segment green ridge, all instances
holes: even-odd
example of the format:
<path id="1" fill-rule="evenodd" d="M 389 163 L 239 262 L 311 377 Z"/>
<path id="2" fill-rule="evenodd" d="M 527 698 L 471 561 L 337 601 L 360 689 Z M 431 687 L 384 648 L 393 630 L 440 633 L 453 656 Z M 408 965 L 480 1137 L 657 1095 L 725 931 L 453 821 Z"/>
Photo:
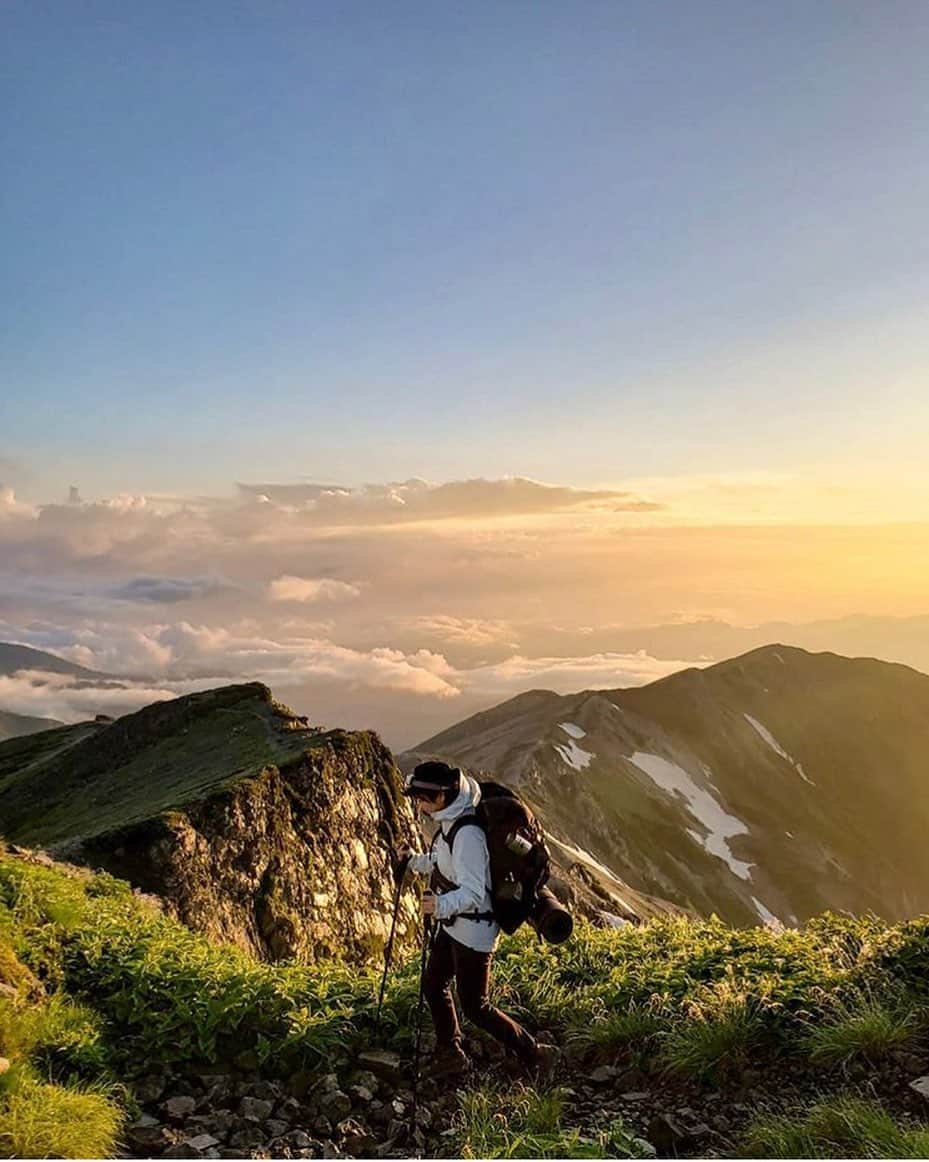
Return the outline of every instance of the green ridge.
<path id="1" fill-rule="evenodd" d="M 327 736 L 301 729 L 292 712 L 274 701 L 268 688 L 258 683 L 225 687 L 154 704 L 111 723 L 84 723 L 0 743 L 0 825 L 6 838 L 29 844 L 50 845 L 90 837 L 179 808 L 213 790 L 293 762 Z"/>

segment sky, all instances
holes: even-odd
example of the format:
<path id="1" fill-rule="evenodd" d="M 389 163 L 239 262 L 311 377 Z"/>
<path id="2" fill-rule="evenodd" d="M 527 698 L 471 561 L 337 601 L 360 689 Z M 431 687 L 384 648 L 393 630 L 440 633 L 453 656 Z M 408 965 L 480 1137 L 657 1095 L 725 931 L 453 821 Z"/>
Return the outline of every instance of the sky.
<path id="1" fill-rule="evenodd" d="M 885 618 L 888 655 L 899 646 L 899 621 L 926 610 L 929 367 L 929 8 L 923 3 L 554 3 L 384 4 L 7 2 L 0 8 L 0 150 L 0 637 L 46 647 L 99 669 L 177 683 L 205 681 L 214 672 L 285 677 L 298 700 L 406 740 L 523 687 L 643 681 L 731 647 L 729 632 L 661 654 L 662 626 L 843 623 L 830 648 L 855 646 L 847 618 Z M 0 706 L 76 713 L 75 703 L 29 683 L 0 690 Z M 656 628 L 630 653 L 628 629 Z"/>

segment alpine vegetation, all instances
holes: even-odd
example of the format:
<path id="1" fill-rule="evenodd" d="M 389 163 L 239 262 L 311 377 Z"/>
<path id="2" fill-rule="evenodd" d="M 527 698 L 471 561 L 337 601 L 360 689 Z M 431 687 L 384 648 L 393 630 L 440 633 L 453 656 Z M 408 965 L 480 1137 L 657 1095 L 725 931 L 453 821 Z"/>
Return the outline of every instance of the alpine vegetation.
<path id="1" fill-rule="evenodd" d="M 271 964 L 192 932 L 116 879 L 10 850 L 0 856 L 0 1053 L 7 1062 L 0 1113 L 0 1143 L 8 1155 L 109 1156 L 122 1141 L 138 1156 L 231 1150 L 298 1156 L 300 1150 L 373 1156 L 567 1157 L 685 1155 L 793 1156 L 787 1125 L 802 1125 L 813 1156 L 917 1149 L 926 1140 L 920 1079 L 929 1024 L 929 920 L 889 926 L 875 919 L 825 916 L 796 930 L 734 929 L 720 921 L 670 917 L 635 928 L 599 929 L 579 918 L 570 941 L 543 943 L 525 926 L 498 946 L 493 998 L 535 1037 L 564 1045 L 565 1055 L 548 1079 L 534 1079 L 479 1029 L 465 1023 L 462 1044 L 476 1068 L 452 1084 L 421 1073 L 415 1123 L 409 1119 L 420 957 L 401 955 L 387 977 L 380 1022 L 374 1026 L 380 971 L 333 962 Z M 842 1052 L 823 1052 L 825 1029 Z M 844 1126 L 838 1148 L 829 1126 Z M 810 1114 L 810 1093 L 821 1095 Z"/>

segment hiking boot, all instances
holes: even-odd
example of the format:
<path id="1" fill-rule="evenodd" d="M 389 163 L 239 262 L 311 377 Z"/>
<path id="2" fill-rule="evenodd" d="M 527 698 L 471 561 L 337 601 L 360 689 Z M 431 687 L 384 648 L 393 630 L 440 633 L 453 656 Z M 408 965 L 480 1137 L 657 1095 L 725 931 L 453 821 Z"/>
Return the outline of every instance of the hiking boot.
<path id="1" fill-rule="evenodd" d="M 439 1046 L 433 1055 L 429 1065 L 429 1074 L 432 1078 L 461 1076 L 468 1072 L 471 1067 L 471 1061 L 459 1044 L 453 1044 Z"/>

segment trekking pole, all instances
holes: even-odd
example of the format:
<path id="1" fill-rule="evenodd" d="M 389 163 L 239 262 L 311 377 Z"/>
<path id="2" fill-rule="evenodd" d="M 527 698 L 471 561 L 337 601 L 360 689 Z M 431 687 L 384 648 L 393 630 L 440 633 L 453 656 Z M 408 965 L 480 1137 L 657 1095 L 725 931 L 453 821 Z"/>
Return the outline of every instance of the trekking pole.
<path id="1" fill-rule="evenodd" d="M 430 953 L 434 939 L 434 928 L 431 916 L 425 916 L 421 960 L 414 1057 L 414 1067 L 411 1109 L 411 1125 L 410 1129 L 411 1137 L 415 1134 L 417 1127 L 418 1091 L 420 1072 L 422 1025 L 424 1002 L 424 980 L 428 954 Z"/>
<path id="2" fill-rule="evenodd" d="M 394 900 L 391 925 L 388 939 L 385 949 L 385 958 L 384 969 L 378 999 L 374 1033 L 375 1037 L 379 1037 L 381 1014 L 383 1001 L 388 973 L 392 956 L 394 940 L 404 878 L 401 874 L 397 882 Z"/>

